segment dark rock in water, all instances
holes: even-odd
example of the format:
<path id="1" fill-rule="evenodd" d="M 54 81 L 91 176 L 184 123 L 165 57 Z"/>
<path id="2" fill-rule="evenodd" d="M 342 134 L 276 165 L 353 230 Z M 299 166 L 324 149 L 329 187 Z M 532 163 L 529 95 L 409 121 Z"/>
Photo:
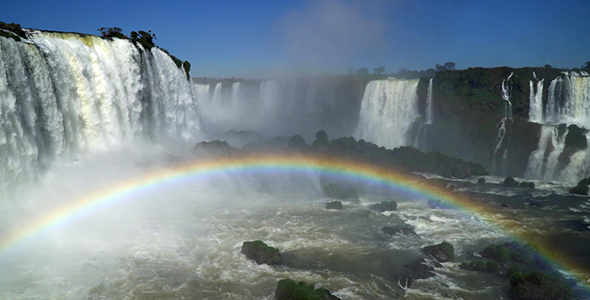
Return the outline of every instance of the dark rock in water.
<path id="1" fill-rule="evenodd" d="M 400 234 L 408 236 L 414 236 L 419 237 L 412 226 L 405 224 L 393 227 L 391 227 L 387 226 L 382 228 L 382 231 L 386 234 L 392 236 L 398 234 Z"/>
<path id="2" fill-rule="evenodd" d="M 440 244 L 423 247 L 422 249 L 425 253 L 435 258 L 439 262 L 446 262 L 453 261 L 455 258 L 453 245 L 447 242 L 443 242 Z"/>
<path id="3" fill-rule="evenodd" d="M 570 229 L 574 231 L 582 232 L 585 231 L 590 231 L 589 224 L 583 221 L 577 220 L 561 220 L 556 223 L 560 226 L 563 227 Z"/>
<path id="4" fill-rule="evenodd" d="M 228 155 L 232 153 L 234 149 L 226 141 L 214 140 L 210 142 L 201 142 L 196 144 L 192 151 L 196 155 Z"/>
<path id="5" fill-rule="evenodd" d="M 400 275 L 400 277 L 398 279 L 398 285 L 403 289 L 411 288 L 413 284 L 414 278 L 410 275 Z"/>
<path id="6" fill-rule="evenodd" d="M 315 289 L 313 285 L 301 281 L 297 283 L 290 279 L 282 279 L 277 283 L 277 287 L 275 293 L 275 298 L 278 300 L 342 300 L 338 297 L 332 295 L 330 291 L 324 288 Z"/>
<path id="7" fill-rule="evenodd" d="M 535 184 L 532 182 L 526 182 L 524 181 L 519 184 L 519 187 L 529 188 L 531 189 L 535 189 Z"/>
<path id="8" fill-rule="evenodd" d="M 484 177 L 480 177 L 477 181 L 478 184 L 484 184 L 486 181 Z"/>
<path id="9" fill-rule="evenodd" d="M 528 273 L 524 273 L 516 271 L 510 277 L 510 286 L 509 295 L 510 299 L 519 300 L 544 300 L 567 299 L 572 299 L 573 295 L 572 290 L 567 281 L 558 273 L 550 273 L 535 271 Z"/>
<path id="10" fill-rule="evenodd" d="M 507 204 L 502 203 L 501 206 L 506 208 L 510 208 L 511 207 Z"/>
<path id="11" fill-rule="evenodd" d="M 435 276 L 434 272 L 434 268 L 430 266 L 425 264 L 427 262 L 422 258 L 415 260 L 405 265 L 405 268 L 413 272 L 415 276 L 414 277 L 418 279 L 426 279 Z"/>
<path id="12" fill-rule="evenodd" d="M 342 210 L 342 208 L 343 206 L 341 201 L 333 201 L 326 203 L 326 204 L 325 208 L 329 210 Z"/>
<path id="13" fill-rule="evenodd" d="M 460 266 L 461 269 L 476 271 L 486 272 L 493 273 L 498 273 L 500 270 L 500 265 L 495 261 L 485 261 L 480 260 L 480 261 L 463 262 Z"/>
<path id="14" fill-rule="evenodd" d="M 495 260 L 502 263 L 505 263 L 510 261 L 510 249 L 507 247 L 503 245 L 492 245 L 488 246 L 482 251 L 480 253 L 482 257 Z"/>
<path id="15" fill-rule="evenodd" d="M 383 201 L 383 202 L 375 204 L 370 206 L 371 209 L 376 210 L 382 212 L 390 211 L 394 211 L 397 210 L 397 203 L 394 201 Z"/>
<path id="16" fill-rule="evenodd" d="M 533 202 L 529 202 L 529 206 L 544 207 L 545 205 L 544 203 L 536 201 L 531 201 Z"/>
<path id="17" fill-rule="evenodd" d="M 568 191 L 570 192 L 568 193 L 573 194 L 582 195 L 587 196 L 589 191 L 589 186 L 587 185 L 581 185 L 579 184 Z"/>
<path id="18" fill-rule="evenodd" d="M 504 186 L 507 187 L 516 187 L 518 186 L 518 182 L 512 177 L 506 177 L 503 183 Z"/>
<path id="19" fill-rule="evenodd" d="M 546 260 L 542 258 L 532 246 L 524 245 L 514 242 L 506 242 L 508 243 L 487 246 L 481 253 L 482 257 L 495 260 L 501 263 L 507 263 L 511 261 L 528 265 L 544 269 L 548 268 L 550 265 Z"/>
<path id="20" fill-rule="evenodd" d="M 263 242 L 259 240 L 255 241 L 244 242 L 241 251 L 242 254 L 245 254 L 248 259 L 255 260 L 257 264 L 262 264 L 275 265 L 283 263 L 283 259 L 280 254 L 278 249 L 267 245 Z"/>

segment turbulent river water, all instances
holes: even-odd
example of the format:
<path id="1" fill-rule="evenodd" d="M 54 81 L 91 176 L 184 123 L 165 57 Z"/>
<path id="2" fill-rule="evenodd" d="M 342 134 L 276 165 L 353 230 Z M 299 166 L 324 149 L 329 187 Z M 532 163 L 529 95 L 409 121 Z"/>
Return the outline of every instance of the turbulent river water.
<path id="1" fill-rule="evenodd" d="M 468 211 L 430 208 L 426 199 L 393 192 L 377 194 L 362 193 L 359 201 L 344 201 L 343 211 L 325 210 L 325 204 L 330 200 L 321 196 L 315 175 L 272 177 L 273 185 L 283 187 L 272 193 L 259 192 L 261 179 L 269 180 L 269 176 L 238 176 L 228 173 L 192 181 L 176 180 L 166 185 L 134 192 L 117 200 L 82 211 L 58 225 L 33 235 L 0 253 L 0 299 L 273 299 L 277 281 L 282 278 L 301 280 L 327 288 L 343 299 L 507 299 L 508 282 L 505 276 L 462 270 L 457 263 L 444 263 L 432 278 L 416 281 L 411 289 L 400 289 L 396 279 L 404 272 L 404 265 L 422 255 L 420 249 L 425 246 L 447 241 L 453 244 L 459 261 L 474 260 L 486 245 L 510 241 L 513 236 Z M 168 167 L 166 161 L 167 150 L 155 146 L 149 152 L 131 149 L 97 154 L 59 163 L 16 201 L 2 204 L 7 217 L 0 221 L 3 229 L 20 226 L 70 202 L 149 172 L 157 172 Z M 468 181 L 454 182 L 459 192 L 475 191 L 501 195 L 485 203 L 499 214 L 506 215 L 521 226 L 518 230 L 543 232 L 544 236 L 564 244 L 563 248 L 580 257 L 580 262 L 588 264 L 584 249 L 590 244 L 584 229 L 567 227 L 568 220 L 583 222 L 590 212 L 590 201 L 586 198 L 574 197 L 556 204 L 549 195 L 565 193 L 565 187 L 558 184 L 543 184 L 524 200 L 519 195 L 529 191 L 518 189 L 507 190 L 498 186 L 499 178 L 487 177 L 487 185 L 475 185 Z M 242 242 L 259 239 L 280 249 L 286 262 L 283 266 L 258 265 L 240 253 Z M 385 235 L 380 228 L 405 223 L 413 226 L 418 236 Z M 370 204 L 391 199 L 398 202 L 398 211 L 380 213 L 369 208 Z M 529 205 L 536 201 L 544 205 Z"/>

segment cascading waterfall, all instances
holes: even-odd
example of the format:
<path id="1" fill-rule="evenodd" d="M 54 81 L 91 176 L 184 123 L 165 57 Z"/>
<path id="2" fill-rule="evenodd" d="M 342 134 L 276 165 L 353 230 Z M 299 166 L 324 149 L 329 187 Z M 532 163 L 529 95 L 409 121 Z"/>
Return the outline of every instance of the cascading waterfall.
<path id="1" fill-rule="evenodd" d="M 93 151 L 105 149 L 138 138 L 154 139 L 172 137 L 194 140 L 201 135 L 197 109 L 190 85 L 183 70 L 179 69 L 168 55 L 157 48 L 146 50 L 123 39 L 106 40 L 95 36 L 82 36 L 77 34 L 42 32 L 37 31 L 29 33 L 29 40 L 20 43 L 0 36 L 0 190 L 5 190 L 10 185 L 35 179 L 39 170 L 49 165 L 53 159 L 80 151 Z"/>
<path id="2" fill-rule="evenodd" d="M 530 156 L 525 176 L 532 179 L 555 180 L 575 183 L 582 178 L 589 175 L 590 155 L 586 155 L 589 149 L 580 150 L 569 157 L 568 165 L 562 166 L 558 159 L 564 150 L 566 132 L 558 135 L 557 124 L 574 124 L 583 128 L 590 128 L 590 78 L 586 72 L 563 72 L 562 75 L 552 80 L 549 86 L 547 102 L 543 113 L 542 85 L 543 81 L 539 81 L 535 92 L 532 90 L 533 85 L 531 81 L 530 112 L 530 120 L 537 123 L 544 124 L 540 135 L 539 146 Z"/>
<path id="3" fill-rule="evenodd" d="M 530 99 L 529 114 L 529 121 L 537 123 L 543 123 L 543 91 L 544 79 L 536 81 L 536 86 L 533 80 L 530 81 L 530 94 L 529 101 Z M 536 76 L 533 71 L 533 73 L 536 80 Z"/>
<path id="4" fill-rule="evenodd" d="M 419 128 L 418 133 L 414 147 L 424 150 L 426 137 L 426 133 L 428 126 L 433 123 L 432 100 L 432 93 L 433 77 L 429 81 L 427 92 L 426 105 L 425 118 L 425 122 L 421 124 Z"/>
<path id="5" fill-rule="evenodd" d="M 361 106 L 359 123 L 356 132 L 356 137 L 389 148 L 393 148 L 410 144 L 409 137 L 409 132 L 412 125 L 419 116 L 418 109 L 418 101 L 417 90 L 419 79 L 413 80 L 380 80 L 372 81 L 367 85 Z"/>
<path id="6" fill-rule="evenodd" d="M 502 85 L 501 97 L 505 101 L 504 112 L 504 116 L 497 125 L 497 130 L 498 132 L 493 153 L 492 160 L 491 173 L 494 174 L 506 175 L 507 169 L 508 146 L 510 142 L 511 135 L 507 132 L 507 122 L 512 123 L 512 104 L 510 100 L 510 90 L 509 85 L 513 74 L 512 71 L 508 78 L 503 80 Z"/>

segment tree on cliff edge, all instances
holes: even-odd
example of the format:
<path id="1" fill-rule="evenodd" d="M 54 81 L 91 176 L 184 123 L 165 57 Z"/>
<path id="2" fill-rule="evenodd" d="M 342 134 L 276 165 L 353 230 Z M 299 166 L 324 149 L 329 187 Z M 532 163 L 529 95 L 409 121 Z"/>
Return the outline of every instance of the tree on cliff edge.
<path id="1" fill-rule="evenodd" d="M 442 65 L 436 64 L 436 70 L 438 71 L 455 70 L 456 70 L 455 63 L 453 62 L 446 62 L 445 64 L 441 66 Z"/>

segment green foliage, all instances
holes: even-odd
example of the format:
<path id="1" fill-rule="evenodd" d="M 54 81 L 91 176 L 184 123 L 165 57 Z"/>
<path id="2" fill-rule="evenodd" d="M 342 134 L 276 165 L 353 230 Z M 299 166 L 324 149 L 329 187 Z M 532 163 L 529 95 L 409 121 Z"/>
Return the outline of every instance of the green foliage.
<path id="1" fill-rule="evenodd" d="M 368 68 L 364 67 L 362 68 L 361 68 L 356 71 L 356 75 L 362 76 L 369 75 L 369 71 Z"/>
<path id="2" fill-rule="evenodd" d="M 376 75 L 380 75 L 384 73 L 385 71 L 385 67 L 381 66 L 382 67 L 374 68 L 373 71 L 375 72 L 372 72 Z"/>
<path id="3" fill-rule="evenodd" d="M 443 65 L 441 65 L 437 64 L 435 67 L 438 72 L 443 71 L 456 70 L 455 63 L 453 62 L 447 62 Z"/>
<path id="4" fill-rule="evenodd" d="M 10 23 L 0 22 L 0 29 L 4 29 L 3 30 L 9 31 L 15 34 L 19 37 L 22 38 L 26 38 L 26 34 L 24 30 L 22 28 L 20 24 L 14 23 Z M 17 40 L 20 41 L 20 40 L 21 39 Z"/>
<path id="5" fill-rule="evenodd" d="M 241 253 L 245 254 L 247 258 L 255 260 L 259 264 L 269 264 L 267 265 L 281 264 L 283 261 L 281 255 L 280 257 L 279 249 L 269 246 L 260 240 L 243 242 Z"/>
<path id="6" fill-rule="evenodd" d="M 527 300 L 546 300 L 571 299 L 573 296 L 572 290 L 565 279 L 557 273 L 550 273 L 535 271 L 530 273 L 514 272 L 510 277 L 510 299 Z"/>
<path id="7" fill-rule="evenodd" d="M 122 32 L 122 29 L 118 27 L 101 27 L 101 28 L 97 30 L 100 32 L 102 37 L 105 38 L 114 38 L 127 39 L 127 35 L 126 37 Z"/>
<path id="8" fill-rule="evenodd" d="M 306 148 L 308 146 L 305 140 L 299 135 L 295 135 L 291 137 L 288 142 L 288 146 L 289 148 L 302 149 Z"/>
<path id="9" fill-rule="evenodd" d="M 280 279 L 277 285 L 276 294 L 276 300 L 326 300 L 326 293 L 324 289 L 315 289 L 313 285 L 307 284 L 305 282 L 301 281 L 297 283 L 290 279 Z"/>
<path id="10" fill-rule="evenodd" d="M 480 254 L 485 258 L 493 259 L 499 262 L 504 263 L 509 262 L 510 260 L 510 249 L 503 245 L 492 245 L 487 247 L 480 253 Z"/>
<path id="11" fill-rule="evenodd" d="M 354 199 L 358 200 L 359 198 L 358 192 L 353 188 L 352 187 L 346 190 L 334 183 L 328 183 L 326 184 L 322 184 L 322 189 L 324 196 L 329 198 L 336 199 L 343 199 L 341 200 L 350 199 Z"/>
<path id="12" fill-rule="evenodd" d="M 315 135 L 316 139 L 311 146 L 317 149 L 323 149 L 328 147 L 329 146 L 329 142 L 327 133 L 323 130 L 319 130 Z"/>
<path id="13" fill-rule="evenodd" d="M 152 40 L 156 39 L 156 35 L 149 30 L 147 31 L 149 32 L 141 31 L 132 31 L 130 34 L 131 39 L 133 42 L 141 44 L 145 49 L 150 50 L 153 46 L 154 48 L 155 44 Z"/>
<path id="14" fill-rule="evenodd" d="M 447 256 L 448 258 L 449 256 L 450 261 L 454 261 L 455 259 L 454 249 L 453 245 L 445 241 L 444 241 L 440 244 L 439 245 L 441 250 L 445 252 Z"/>
<path id="15" fill-rule="evenodd" d="M 8 38 L 11 38 L 18 42 L 22 41 L 21 40 L 21 38 L 17 35 L 11 32 L 8 32 L 0 30 L 0 36 Z"/>

